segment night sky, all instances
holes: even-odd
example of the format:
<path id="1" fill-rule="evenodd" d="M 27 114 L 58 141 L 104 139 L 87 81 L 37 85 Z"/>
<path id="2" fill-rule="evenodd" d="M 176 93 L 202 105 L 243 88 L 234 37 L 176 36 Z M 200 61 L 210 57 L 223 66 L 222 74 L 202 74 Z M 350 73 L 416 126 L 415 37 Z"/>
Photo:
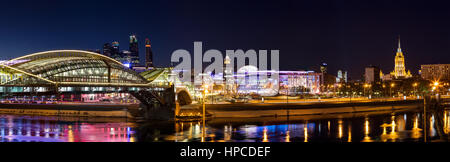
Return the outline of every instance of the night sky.
<path id="1" fill-rule="evenodd" d="M 223 52 L 228 49 L 280 50 L 280 68 L 284 70 L 304 70 L 324 62 L 328 63 L 330 72 L 335 74 L 338 69 L 348 70 L 352 79 L 358 79 L 363 75 L 364 67 L 370 65 L 380 66 L 385 74 L 393 70 L 395 53 L 397 46 L 397 37 L 401 36 L 403 50 L 405 54 L 407 69 L 411 69 L 412 73 L 417 74 L 421 64 L 450 63 L 450 16 L 449 5 L 444 1 L 380 0 L 368 1 L 358 0 L 354 1 L 298 0 L 284 1 L 204 0 L 176 1 L 172 0 L 150 1 L 122 1 L 104 0 L 86 1 L 42 0 L 20 1 L 2 1 L 0 5 L 0 59 L 8 59 L 36 52 L 59 49 L 101 49 L 105 42 L 119 41 L 122 50 L 128 50 L 128 35 L 136 34 L 141 45 L 140 52 L 144 59 L 144 40 L 147 36 L 151 39 L 156 66 L 168 66 L 172 52 L 178 49 L 193 51 L 193 41 L 202 41 L 204 49 L 217 49 Z"/>

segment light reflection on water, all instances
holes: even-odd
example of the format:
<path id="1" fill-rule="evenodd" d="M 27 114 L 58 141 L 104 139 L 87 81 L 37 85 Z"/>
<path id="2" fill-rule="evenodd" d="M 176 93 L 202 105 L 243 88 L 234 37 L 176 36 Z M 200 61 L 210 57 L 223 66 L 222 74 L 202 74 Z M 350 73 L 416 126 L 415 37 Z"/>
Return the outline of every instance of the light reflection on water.
<path id="1" fill-rule="evenodd" d="M 397 112 L 378 115 L 359 117 L 345 118 L 323 119 L 286 123 L 270 124 L 250 125 L 229 123 L 231 124 L 208 126 L 206 132 L 206 141 L 233 142 L 406 142 L 411 141 L 420 142 L 424 142 L 424 124 L 422 112 Z M 442 135 L 448 136 L 450 131 L 450 114 L 448 110 L 442 112 L 442 125 L 437 124 L 437 116 L 434 114 L 427 114 L 426 130 L 427 139 L 433 141 L 448 141 L 448 139 L 440 139 L 439 133 L 437 127 L 442 128 Z M 196 138 L 201 138 L 201 129 L 199 129 L 200 123 L 189 123 L 195 127 L 191 127 L 187 123 L 177 123 L 181 129 L 177 130 L 174 138 L 178 141 L 200 141 Z"/>
<path id="2" fill-rule="evenodd" d="M 73 121 L 69 118 L 63 119 L 52 117 L 32 117 L 24 116 L 4 115 L 0 115 L 0 142 L 134 142 L 135 140 L 133 126 L 132 124 L 128 124 L 124 122 L 111 122 L 103 123 L 91 122 Z"/>
<path id="3" fill-rule="evenodd" d="M 208 121 L 203 135 L 204 129 L 200 122 L 168 122 L 139 124 L 120 119 L 101 121 L 96 119 L 92 120 L 84 120 L 77 118 L 37 117 L 6 115 L 0 115 L 0 142 L 141 142 L 150 141 L 199 142 L 203 139 L 207 142 L 398 142 L 413 141 L 420 142 L 425 141 L 424 135 L 427 135 L 427 142 L 439 140 L 441 135 L 448 136 L 450 132 L 450 112 L 446 110 L 438 113 L 427 113 L 426 120 L 420 111 L 387 113 L 383 114 L 343 117 L 319 118 L 315 119 L 288 121 L 290 120 L 273 122 L 269 119 L 265 122 L 226 122 Z"/>

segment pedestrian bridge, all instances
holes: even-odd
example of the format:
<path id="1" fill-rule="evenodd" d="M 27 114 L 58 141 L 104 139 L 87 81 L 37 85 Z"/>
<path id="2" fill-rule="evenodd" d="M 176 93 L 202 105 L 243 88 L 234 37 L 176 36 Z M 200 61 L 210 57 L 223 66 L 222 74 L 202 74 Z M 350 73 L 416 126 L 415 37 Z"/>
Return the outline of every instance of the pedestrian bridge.
<path id="1" fill-rule="evenodd" d="M 160 105 L 156 107 L 173 107 L 175 95 L 174 85 L 168 80 L 157 80 L 163 74 L 168 74 L 167 70 L 153 70 L 139 74 L 115 60 L 109 57 L 96 53 L 86 51 L 74 50 L 56 50 L 52 51 L 40 52 L 9 60 L 0 62 L 0 93 L 2 97 L 14 95 L 29 95 L 33 96 L 46 95 L 52 95 L 90 93 L 108 93 L 112 92 L 123 93 L 128 93 L 132 95 L 148 107 L 154 107 L 155 103 Z"/>
<path id="2" fill-rule="evenodd" d="M 58 87 L 71 86 L 94 87 L 98 86 L 103 87 L 160 87 L 169 85 L 155 85 L 143 77 L 132 70 L 126 67 L 121 63 L 113 59 L 103 55 L 91 52 L 74 50 L 60 50 L 56 51 L 49 51 L 32 54 L 6 61 L 0 63 L 1 69 L 0 73 L 1 79 L 0 86 L 11 87 Z"/>

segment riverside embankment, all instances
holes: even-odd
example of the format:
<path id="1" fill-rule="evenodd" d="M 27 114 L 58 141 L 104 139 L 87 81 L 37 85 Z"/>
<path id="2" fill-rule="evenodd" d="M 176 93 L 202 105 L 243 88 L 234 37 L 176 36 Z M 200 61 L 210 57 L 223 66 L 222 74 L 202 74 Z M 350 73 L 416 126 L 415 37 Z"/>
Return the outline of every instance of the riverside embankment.
<path id="1" fill-rule="evenodd" d="M 313 115 L 335 114 L 344 113 L 359 113 L 363 112 L 386 111 L 392 110 L 415 109 L 423 107 L 423 100 L 407 100 L 385 101 L 374 101 L 366 100 L 368 101 L 348 102 L 319 102 L 297 103 L 248 103 L 226 104 L 206 104 L 206 110 L 215 118 L 239 118 L 262 117 L 290 116 Z"/>

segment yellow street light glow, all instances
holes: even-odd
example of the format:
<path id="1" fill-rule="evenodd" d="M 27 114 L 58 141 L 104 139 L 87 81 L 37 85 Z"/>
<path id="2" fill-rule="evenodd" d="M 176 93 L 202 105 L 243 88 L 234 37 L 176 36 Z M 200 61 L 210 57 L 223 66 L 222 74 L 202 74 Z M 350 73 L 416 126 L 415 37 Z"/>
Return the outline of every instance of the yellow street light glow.
<path id="1" fill-rule="evenodd" d="M 434 81 L 434 86 L 438 86 L 439 84 L 440 83 L 436 81 L 435 83 Z"/>
<path id="2" fill-rule="evenodd" d="M 393 83 L 392 82 L 391 87 L 394 87 L 396 85 Z"/>

